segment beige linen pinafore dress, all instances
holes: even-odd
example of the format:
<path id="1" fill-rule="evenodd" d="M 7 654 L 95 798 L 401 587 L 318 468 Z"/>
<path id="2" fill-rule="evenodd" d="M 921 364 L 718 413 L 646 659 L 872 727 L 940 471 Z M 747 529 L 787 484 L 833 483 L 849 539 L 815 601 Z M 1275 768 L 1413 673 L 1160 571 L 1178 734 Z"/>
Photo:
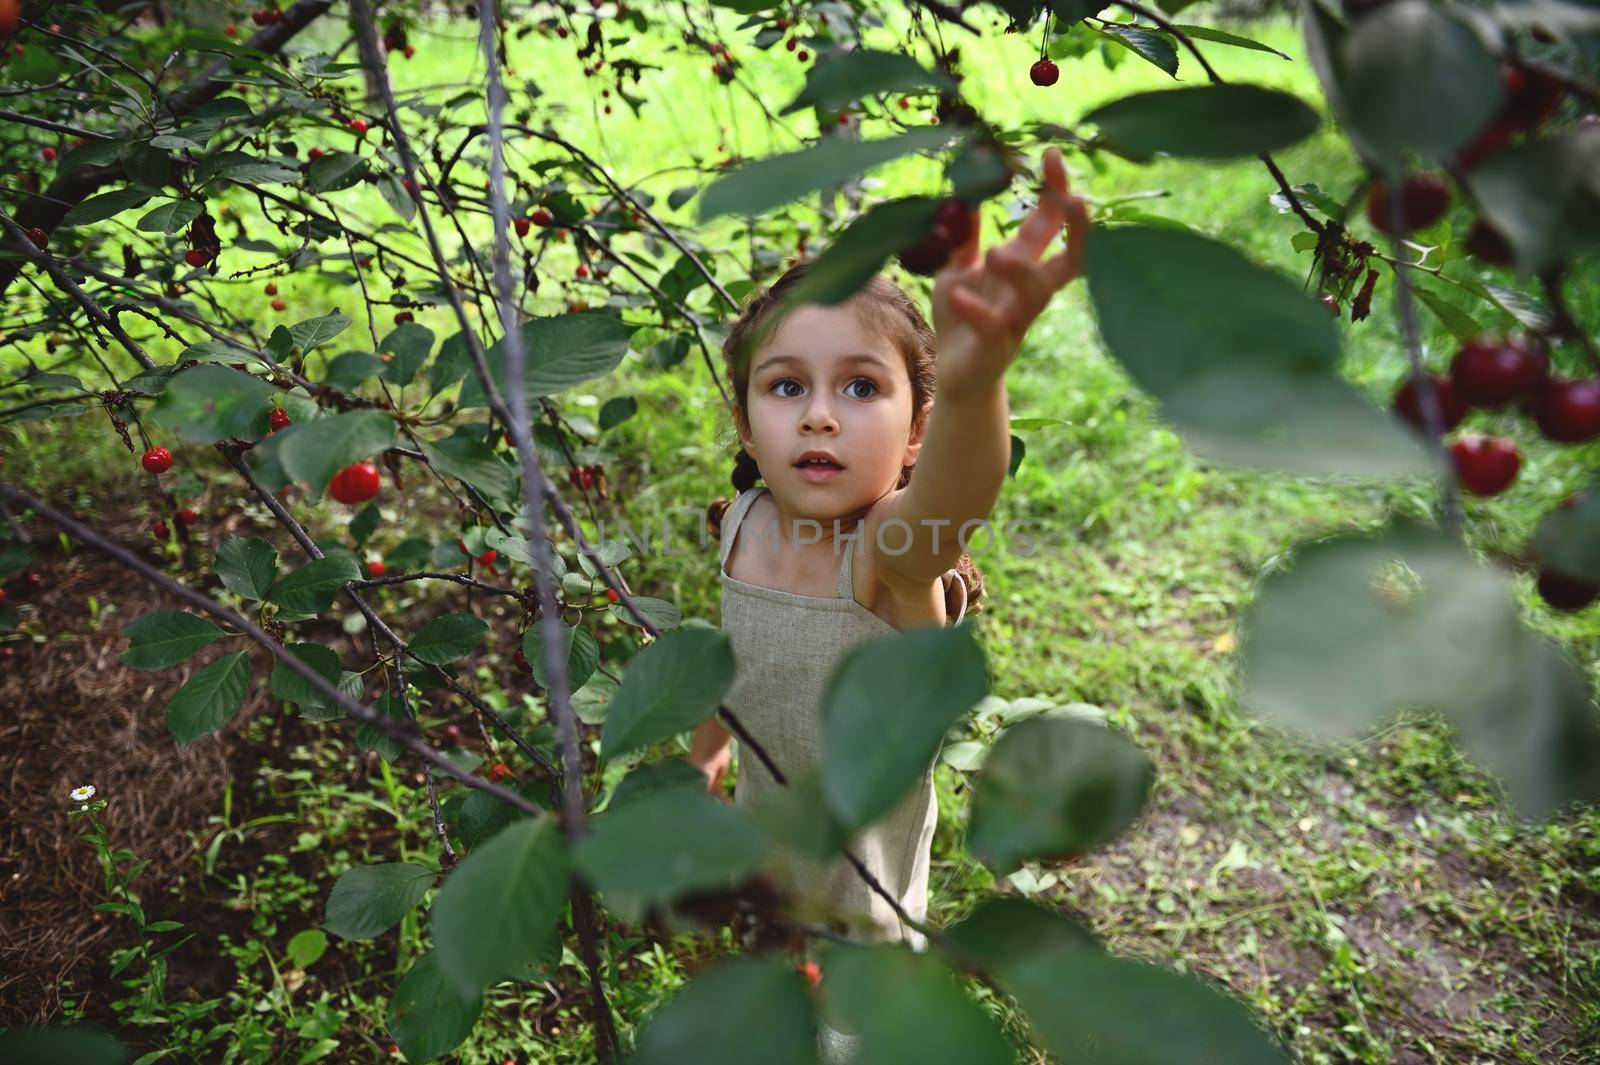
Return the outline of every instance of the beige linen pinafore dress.
<path id="1" fill-rule="evenodd" d="M 827 681 L 843 654 L 860 642 L 897 632 L 893 625 L 853 599 L 852 555 L 861 531 L 847 539 L 833 597 L 806 596 L 749 583 L 728 576 L 726 565 L 743 519 L 765 487 L 743 491 L 726 512 L 721 535 L 722 627 L 731 640 L 738 671 L 726 704 L 762 745 L 789 779 L 820 763 L 822 699 Z M 848 846 L 914 919 L 925 919 L 931 845 L 937 819 L 933 760 L 918 784 L 895 809 L 852 839 Z M 804 882 L 784 883 L 785 888 L 854 918 L 853 938 L 863 941 L 902 941 L 921 951 L 925 937 L 903 924 L 891 906 L 867 885 L 842 855 L 825 869 L 814 863 Z M 738 760 L 734 803 L 743 806 L 780 787 L 754 754 L 746 758 L 734 739 Z M 944 576 L 948 624 L 956 624 L 966 612 L 966 586 L 953 568 Z"/>

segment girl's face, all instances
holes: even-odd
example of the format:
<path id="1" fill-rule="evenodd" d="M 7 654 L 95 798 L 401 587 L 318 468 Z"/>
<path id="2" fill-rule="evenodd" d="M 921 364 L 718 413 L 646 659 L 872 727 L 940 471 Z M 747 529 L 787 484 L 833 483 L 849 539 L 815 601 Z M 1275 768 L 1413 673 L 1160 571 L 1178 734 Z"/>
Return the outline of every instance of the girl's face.
<path id="1" fill-rule="evenodd" d="M 894 488 L 902 467 L 916 462 L 923 432 L 911 433 L 913 395 L 905 361 L 889 340 L 863 325 L 848 304 L 833 306 L 803 305 L 792 313 L 753 357 L 746 406 L 740 413 L 741 443 L 760 466 L 763 478 L 774 494 L 801 516 L 827 518 L 864 509 Z M 812 450 L 828 452 L 840 467 L 833 473 L 798 466 L 803 455 Z"/>

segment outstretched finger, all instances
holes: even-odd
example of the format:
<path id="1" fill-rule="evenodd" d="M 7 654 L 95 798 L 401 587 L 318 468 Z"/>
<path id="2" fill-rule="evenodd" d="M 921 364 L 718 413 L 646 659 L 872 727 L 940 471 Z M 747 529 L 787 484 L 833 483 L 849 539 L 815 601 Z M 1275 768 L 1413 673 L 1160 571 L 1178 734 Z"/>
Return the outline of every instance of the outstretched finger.
<path id="1" fill-rule="evenodd" d="M 1045 153 L 1043 165 L 1044 179 L 1039 202 L 1020 225 L 1013 239 L 1017 246 L 1033 261 L 1037 261 L 1066 220 L 1065 207 L 1069 198 L 1068 185 L 1063 158 L 1059 148 L 1052 146 Z"/>
<path id="2" fill-rule="evenodd" d="M 1067 201 L 1066 210 L 1067 248 L 1044 262 L 1042 269 L 1051 286 L 1058 289 L 1080 276 L 1084 251 L 1091 227 L 1087 204 L 1080 197 L 1072 197 Z"/>

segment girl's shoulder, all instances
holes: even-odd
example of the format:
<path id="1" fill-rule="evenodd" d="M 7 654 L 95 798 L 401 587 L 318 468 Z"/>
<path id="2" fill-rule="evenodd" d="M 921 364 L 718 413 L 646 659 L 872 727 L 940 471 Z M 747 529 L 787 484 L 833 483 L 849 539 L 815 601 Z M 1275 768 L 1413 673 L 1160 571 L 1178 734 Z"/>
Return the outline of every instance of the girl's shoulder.
<path id="1" fill-rule="evenodd" d="M 907 581 L 882 565 L 879 544 L 890 550 L 904 538 L 893 528 L 885 529 L 883 523 L 893 512 L 893 501 L 906 489 L 900 488 L 890 492 L 875 502 L 862 519 L 852 561 L 852 592 L 857 602 L 902 629 L 921 624 L 952 624 L 964 615 L 967 601 L 965 584 L 953 569 L 929 581 Z"/>

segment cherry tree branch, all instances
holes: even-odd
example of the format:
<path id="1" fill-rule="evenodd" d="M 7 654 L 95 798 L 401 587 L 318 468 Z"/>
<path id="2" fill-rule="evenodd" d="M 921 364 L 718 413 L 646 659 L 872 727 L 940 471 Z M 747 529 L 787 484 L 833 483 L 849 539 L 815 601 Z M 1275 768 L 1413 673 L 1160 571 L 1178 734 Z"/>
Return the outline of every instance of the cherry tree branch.
<path id="1" fill-rule="evenodd" d="M 521 795 L 465 771 L 392 718 L 350 698 L 249 619 L 165 575 L 131 551 L 107 539 L 25 491 L 0 482 L 0 498 L 31 509 L 84 544 L 117 561 L 176 598 L 242 632 L 351 717 L 401 744 L 427 763 L 470 786 L 483 790 L 531 817 L 545 817 L 547 812 Z"/>

